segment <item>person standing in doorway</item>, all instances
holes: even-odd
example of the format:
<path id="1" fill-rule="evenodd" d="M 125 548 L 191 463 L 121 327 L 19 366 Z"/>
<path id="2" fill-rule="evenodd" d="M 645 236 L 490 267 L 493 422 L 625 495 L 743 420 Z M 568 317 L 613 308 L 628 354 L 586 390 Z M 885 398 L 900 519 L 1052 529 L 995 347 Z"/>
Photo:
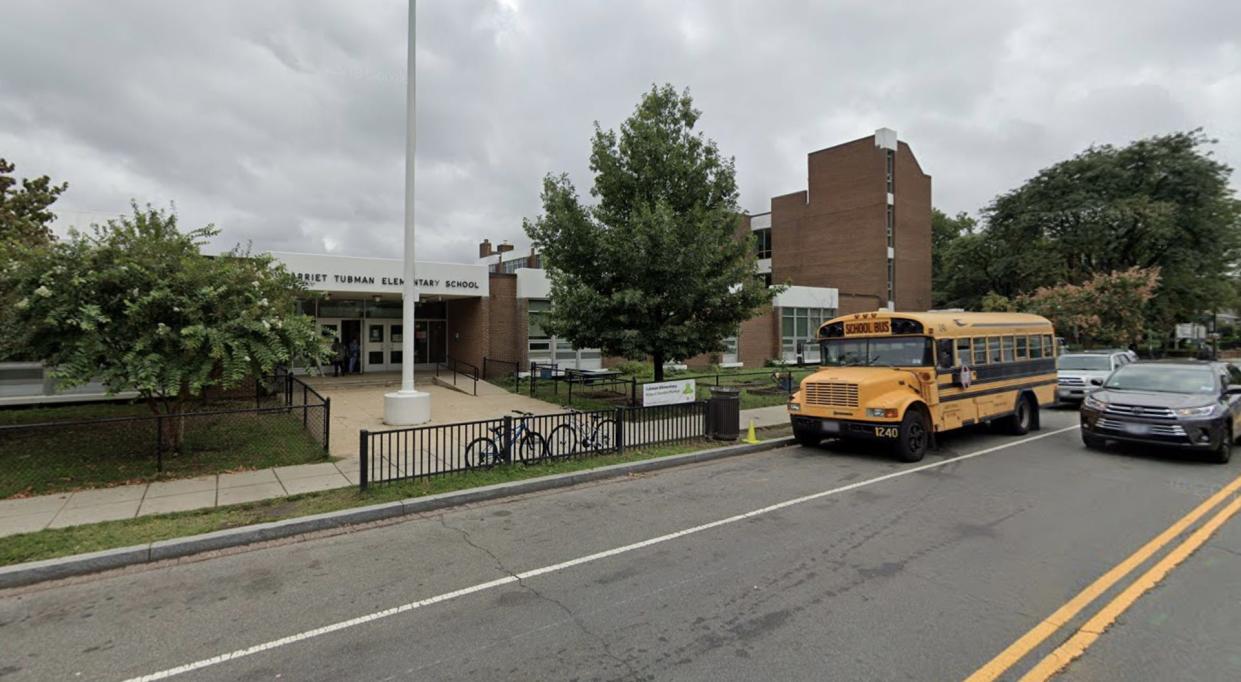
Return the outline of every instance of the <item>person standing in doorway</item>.
<path id="1" fill-rule="evenodd" d="M 346 351 L 345 347 L 341 342 L 339 337 L 334 337 L 331 346 L 331 359 L 334 371 L 334 376 L 339 377 L 343 371 L 346 358 Z"/>
<path id="2" fill-rule="evenodd" d="M 357 338 L 352 338 L 348 344 L 348 354 L 349 372 L 354 373 L 359 372 L 360 349 L 360 345 Z"/>

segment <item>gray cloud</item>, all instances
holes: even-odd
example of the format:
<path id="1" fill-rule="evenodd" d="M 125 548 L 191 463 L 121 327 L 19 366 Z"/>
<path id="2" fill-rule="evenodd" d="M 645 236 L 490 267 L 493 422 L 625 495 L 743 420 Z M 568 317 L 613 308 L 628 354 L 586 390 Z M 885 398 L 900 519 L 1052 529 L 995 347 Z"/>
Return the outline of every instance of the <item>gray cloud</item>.
<path id="1" fill-rule="evenodd" d="M 1035 172 L 1094 143 L 1124 143 L 1137 137 L 1200 126 L 1221 140 L 1215 154 L 1235 167 L 1241 154 L 1241 49 L 1234 29 L 1241 21 L 1241 4 L 1225 2 L 866 3 L 862 2 L 534 2 L 530 0 L 425 0 L 419 5 L 418 220 L 420 258 L 466 261 L 484 236 L 521 242 L 520 220 L 538 213 L 540 180 L 546 172 L 569 172 L 583 194 L 590 188 L 586 154 L 594 120 L 615 128 L 652 82 L 689 86 L 704 114 L 700 126 L 736 161 L 744 208 L 765 211 L 770 197 L 805 187 L 805 153 L 892 126 L 909 142 L 934 181 L 934 202 L 947 211 L 975 211 Z M 380 255 L 399 254 L 403 203 L 405 3 L 397 0 L 348 3 L 301 0 L 193 3 L 156 0 L 0 0 L 0 152 L 26 175 L 47 173 L 72 185 L 59 206 L 62 227 L 98 221 L 125 210 L 130 198 L 162 205 L 175 201 L 185 225 L 213 222 L 225 230 L 219 247 L 250 240 L 259 248 Z"/>

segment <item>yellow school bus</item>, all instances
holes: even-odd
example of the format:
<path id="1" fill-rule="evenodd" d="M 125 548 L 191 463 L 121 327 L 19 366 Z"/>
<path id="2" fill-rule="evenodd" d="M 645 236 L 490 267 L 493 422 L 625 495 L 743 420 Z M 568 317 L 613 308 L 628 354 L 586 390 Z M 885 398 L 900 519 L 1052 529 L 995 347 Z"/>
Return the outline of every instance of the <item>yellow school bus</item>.
<path id="1" fill-rule="evenodd" d="M 1039 407 L 1054 403 L 1057 377 L 1055 334 L 1051 322 L 1037 315 L 1010 313 L 928 312 L 914 313 L 882 311 L 837 317 L 823 324 L 817 332 L 822 368 L 804 379 L 787 404 L 796 440 L 803 445 L 817 444 L 827 437 L 877 439 L 889 442 L 898 459 L 909 462 L 922 460 L 936 433 L 979 423 L 1002 421 L 1009 432 L 1020 435 L 1039 427 Z"/>

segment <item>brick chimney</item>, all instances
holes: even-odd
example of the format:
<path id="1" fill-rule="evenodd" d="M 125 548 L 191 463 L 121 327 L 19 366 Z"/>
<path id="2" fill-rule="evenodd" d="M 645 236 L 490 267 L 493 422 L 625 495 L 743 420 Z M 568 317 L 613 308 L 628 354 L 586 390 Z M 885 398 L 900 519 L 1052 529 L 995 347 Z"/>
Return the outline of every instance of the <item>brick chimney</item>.
<path id="1" fill-rule="evenodd" d="M 502 254 L 513 250 L 514 246 L 505 240 L 496 247 L 496 252 Z"/>
<path id="2" fill-rule="evenodd" d="M 484 239 L 479 245 L 479 257 L 484 258 L 494 254 L 495 253 L 492 248 L 492 245 L 489 239 Z"/>

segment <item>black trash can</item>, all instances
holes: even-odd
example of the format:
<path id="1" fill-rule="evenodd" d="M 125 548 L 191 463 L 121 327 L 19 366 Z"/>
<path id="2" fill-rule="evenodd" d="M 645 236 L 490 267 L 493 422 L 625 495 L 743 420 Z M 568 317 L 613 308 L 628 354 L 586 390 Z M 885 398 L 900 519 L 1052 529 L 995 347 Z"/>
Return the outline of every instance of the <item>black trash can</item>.
<path id="1" fill-rule="evenodd" d="M 710 387 L 711 396 L 708 401 L 707 435 L 711 438 L 721 440 L 736 440 L 740 434 L 740 390 L 733 387 L 717 387 Z"/>

